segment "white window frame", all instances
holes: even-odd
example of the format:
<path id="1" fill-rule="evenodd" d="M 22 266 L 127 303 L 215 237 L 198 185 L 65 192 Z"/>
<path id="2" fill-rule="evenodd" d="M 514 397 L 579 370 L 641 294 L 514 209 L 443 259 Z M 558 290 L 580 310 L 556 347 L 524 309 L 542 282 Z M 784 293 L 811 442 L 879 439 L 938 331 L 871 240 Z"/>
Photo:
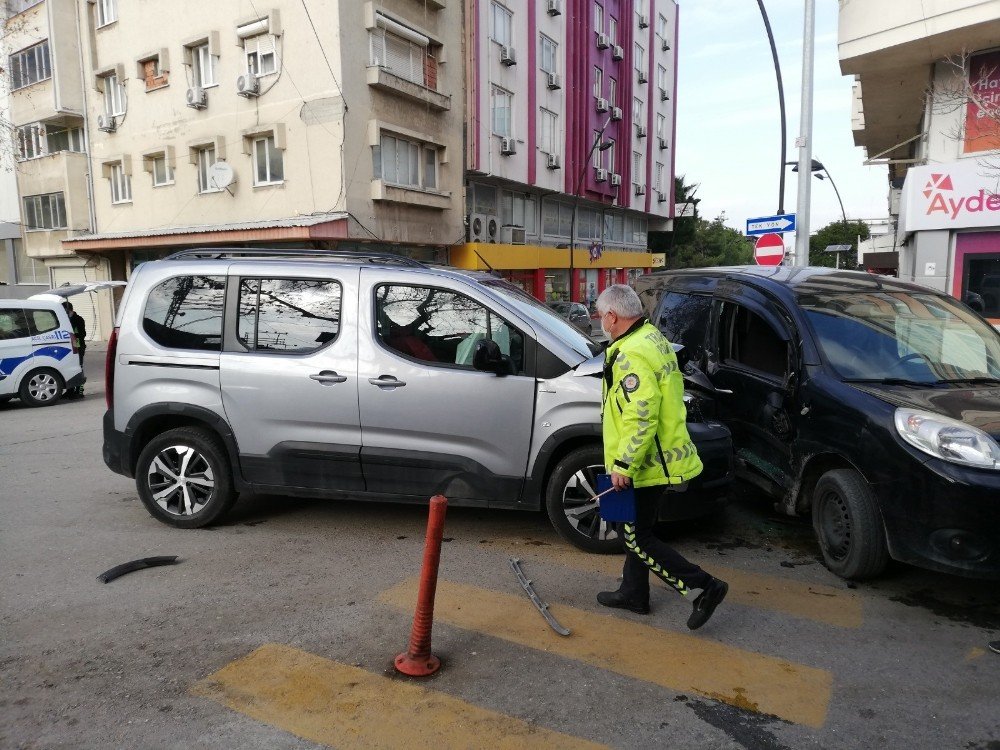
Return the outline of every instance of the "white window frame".
<path id="1" fill-rule="evenodd" d="M 608 83 L 608 98 L 610 106 L 613 107 L 618 106 L 617 95 L 618 94 L 617 79 L 609 76 Z"/>
<path id="2" fill-rule="evenodd" d="M 540 46 L 539 50 L 540 68 L 543 72 L 550 73 L 558 73 L 558 43 L 544 34 L 540 34 Z"/>
<path id="3" fill-rule="evenodd" d="M 594 98 L 603 98 L 603 69 L 598 66 L 594 66 Z"/>
<path id="4" fill-rule="evenodd" d="M 96 0 L 96 8 L 97 18 L 96 27 L 101 28 L 114 23 L 118 20 L 116 4 L 118 0 Z"/>
<path id="5" fill-rule="evenodd" d="M 667 42 L 668 20 L 663 14 L 659 14 L 657 24 L 657 34 L 661 41 L 661 42 Z"/>
<path id="6" fill-rule="evenodd" d="M 607 168 L 610 174 L 615 172 L 615 163 L 616 141 L 613 139 L 608 139 L 608 142 L 612 145 L 606 150 L 607 158 Z"/>
<path id="7" fill-rule="evenodd" d="M 115 205 L 132 203 L 131 177 L 126 173 L 124 163 L 116 163 L 109 166 L 109 180 L 111 192 L 111 202 Z"/>
<path id="8" fill-rule="evenodd" d="M 636 41 L 634 44 L 634 62 L 636 73 L 641 75 L 645 70 L 645 48 Z"/>
<path id="9" fill-rule="evenodd" d="M 245 68 L 247 73 L 259 78 L 277 74 L 280 70 L 280 61 L 277 50 L 277 37 L 268 32 L 244 38 L 243 41 Z M 268 56 L 272 59 L 271 68 L 265 71 L 261 61 Z M 264 38 L 270 43 L 265 45 L 263 54 L 261 50 L 261 42 Z M 256 65 L 251 61 L 256 60 Z"/>
<path id="10" fill-rule="evenodd" d="M 429 53 L 429 45 L 418 44 L 412 40 L 381 27 L 369 30 L 369 66 L 384 68 L 395 76 L 427 88 L 427 81 L 425 71 L 425 60 Z"/>
<path id="11" fill-rule="evenodd" d="M 593 148 L 592 165 L 595 168 L 601 168 L 603 165 L 602 161 L 603 157 L 603 153 L 599 148 L 602 135 L 601 130 L 595 130 L 593 133 L 593 138 L 590 142 L 589 148 Z"/>
<path id="12" fill-rule="evenodd" d="M 490 36 L 492 41 L 504 46 L 511 46 L 513 39 L 513 11 L 502 4 L 495 0 L 491 3 Z"/>
<path id="13" fill-rule="evenodd" d="M 644 104 L 643 100 L 638 97 L 633 97 L 633 107 L 632 111 L 633 119 L 636 125 L 643 125 L 643 114 Z"/>
<path id="14" fill-rule="evenodd" d="M 662 65 L 658 65 L 657 74 L 657 84 L 659 89 L 663 91 L 669 91 L 667 83 L 667 71 L 666 67 Z"/>
<path id="15" fill-rule="evenodd" d="M 210 185 L 209 172 L 210 167 L 219 161 L 218 153 L 216 149 L 215 145 L 204 145 L 196 148 L 198 173 L 198 189 L 199 194 L 208 194 L 221 192 L 223 188 L 215 188 Z"/>
<path id="16" fill-rule="evenodd" d="M 373 148 L 374 177 L 381 180 L 386 184 L 414 190 L 437 191 L 439 165 L 439 151 L 436 145 L 412 140 L 389 132 L 381 132 L 379 145 Z M 405 155 L 405 179 L 400 179 L 400 154 Z M 391 159 L 392 172 L 388 168 L 390 164 Z"/>
<path id="17" fill-rule="evenodd" d="M 618 22 L 616 18 L 609 14 L 608 21 L 608 35 L 611 45 L 617 45 L 618 29 Z"/>
<path id="18" fill-rule="evenodd" d="M 656 162 L 654 172 L 654 189 L 658 192 L 662 192 L 663 184 L 663 173 L 665 165 L 661 162 Z"/>
<path id="19" fill-rule="evenodd" d="M 595 31 L 598 35 L 604 33 L 604 7 L 599 3 L 594 3 L 594 17 Z"/>
<path id="20" fill-rule="evenodd" d="M 275 134 L 271 133 L 254 138 L 251 145 L 252 153 L 254 187 L 279 185 L 284 183 L 284 164 L 283 159 L 284 151 L 276 146 Z M 281 173 L 276 179 L 271 170 L 271 152 L 276 152 L 280 158 L 281 168 Z M 263 144 L 265 159 L 264 164 L 266 180 L 260 180 L 261 157 L 259 151 L 260 144 Z"/>
<path id="21" fill-rule="evenodd" d="M 190 48 L 191 59 L 193 67 L 193 74 L 194 84 L 202 88 L 209 88 L 219 85 L 215 77 L 215 56 L 211 54 L 209 42 L 208 41 Z"/>
<path id="22" fill-rule="evenodd" d="M 666 119 L 664 115 L 658 113 L 656 117 L 656 133 L 657 137 L 662 138 L 666 138 L 665 131 Z"/>
<path id="23" fill-rule="evenodd" d="M 152 184 L 153 188 L 167 186 L 175 184 L 175 178 L 174 171 L 169 162 L 166 153 L 161 153 L 150 158 L 150 171 L 152 178 Z M 158 176 L 158 164 L 162 164 L 163 169 L 164 179 L 160 180 Z"/>
<path id="24" fill-rule="evenodd" d="M 122 116 L 126 113 L 127 105 L 125 90 L 124 85 L 119 82 L 117 74 L 113 73 L 103 76 L 104 94 L 104 104 L 105 114 L 110 117 Z"/>
<path id="25" fill-rule="evenodd" d="M 539 108 L 539 149 L 542 153 L 549 154 L 558 154 L 558 149 L 556 135 L 558 131 L 558 114 L 544 108 Z"/>
<path id="26" fill-rule="evenodd" d="M 66 219 L 65 198 L 62 192 L 25 196 L 22 201 L 23 219 L 26 232 L 63 230 L 68 228 L 68 223 Z M 37 218 L 45 214 L 53 226 L 37 225 L 31 224 L 29 220 L 32 213 Z M 27 207 L 31 201 L 31 210 Z"/>
<path id="27" fill-rule="evenodd" d="M 22 161 L 38 158 L 47 154 L 47 146 L 45 128 L 41 123 L 36 122 L 16 127 L 17 160 Z"/>
<path id="28" fill-rule="evenodd" d="M 15 91 L 50 79 L 52 75 L 51 58 L 48 38 L 31 46 L 13 53 L 8 58 L 10 81 L 10 90 Z M 34 64 L 34 75 L 28 76 L 29 60 Z"/>
<path id="29" fill-rule="evenodd" d="M 640 174 L 643 160 L 641 152 L 633 151 L 632 156 L 632 181 L 633 187 L 638 187 L 643 185 L 644 183 L 640 181 Z"/>
<path id="30" fill-rule="evenodd" d="M 514 94 L 499 86 L 493 85 L 491 93 L 491 108 L 490 119 L 491 130 L 494 135 L 506 138 L 514 138 L 513 110 Z M 506 100 L 506 110 L 507 114 L 506 125 L 506 132 L 501 132 L 497 127 L 498 102 Z"/>

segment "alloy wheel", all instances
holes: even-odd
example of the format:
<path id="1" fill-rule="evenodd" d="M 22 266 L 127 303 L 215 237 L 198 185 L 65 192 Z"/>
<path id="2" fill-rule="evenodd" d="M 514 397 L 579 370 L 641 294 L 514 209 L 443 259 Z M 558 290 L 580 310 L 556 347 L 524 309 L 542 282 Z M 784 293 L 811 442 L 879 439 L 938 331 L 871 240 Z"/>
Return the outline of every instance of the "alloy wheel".
<path id="1" fill-rule="evenodd" d="M 174 445 L 161 449 L 150 464 L 147 474 L 147 483 L 153 499 L 162 509 L 172 514 L 182 516 L 191 516 L 202 510 L 212 497 L 215 487 L 215 479 L 211 466 L 206 457 L 190 446 L 186 445 Z"/>
<path id="2" fill-rule="evenodd" d="M 562 506 L 570 526 L 578 533 L 588 538 L 601 541 L 610 541 L 620 538 L 620 524 L 610 523 L 601 518 L 598 501 L 592 499 L 597 493 L 597 475 L 604 473 L 604 467 L 598 464 L 583 467 L 570 476 L 563 490 L 562 497 Z"/>

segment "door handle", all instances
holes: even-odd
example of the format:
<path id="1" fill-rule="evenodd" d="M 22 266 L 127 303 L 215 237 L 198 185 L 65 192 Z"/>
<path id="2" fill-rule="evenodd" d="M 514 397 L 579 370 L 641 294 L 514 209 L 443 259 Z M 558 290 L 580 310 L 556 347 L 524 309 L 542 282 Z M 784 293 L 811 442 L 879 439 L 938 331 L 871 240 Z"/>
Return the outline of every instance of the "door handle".
<path id="1" fill-rule="evenodd" d="M 336 371 L 324 370 L 319 373 L 310 375 L 310 378 L 319 382 L 324 385 L 329 385 L 337 383 L 342 383 L 347 381 L 347 377 L 339 375 Z"/>
<path id="2" fill-rule="evenodd" d="M 369 378 L 368 382 L 383 389 L 390 389 L 405 386 L 406 383 L 390 375 L 383 375 L 376 378 Z"/>

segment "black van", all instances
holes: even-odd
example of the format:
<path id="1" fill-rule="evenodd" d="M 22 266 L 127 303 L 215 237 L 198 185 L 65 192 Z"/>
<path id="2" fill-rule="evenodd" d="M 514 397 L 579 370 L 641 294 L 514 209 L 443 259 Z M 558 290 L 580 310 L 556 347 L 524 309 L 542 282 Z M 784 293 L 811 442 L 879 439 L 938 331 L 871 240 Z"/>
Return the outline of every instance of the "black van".
<path id="1" fill-rule="evenodd" d="M 638 278 L 636 285 L 648 316 L 673 343 L 685 345 L 680 355 L 690 377 L 709 395 L 707 407 L 732 430 L 738 475 L 764 489 L 787 514 L 810 514 L 826 566 L 845 579 L 876 577 L 891 558 L 930 569 L 981 578 L 1000 579 L 1000 332 L 954 298 L 926 288 L 867 273 L 815 268 L 736 267 L 661 271 Z"/>

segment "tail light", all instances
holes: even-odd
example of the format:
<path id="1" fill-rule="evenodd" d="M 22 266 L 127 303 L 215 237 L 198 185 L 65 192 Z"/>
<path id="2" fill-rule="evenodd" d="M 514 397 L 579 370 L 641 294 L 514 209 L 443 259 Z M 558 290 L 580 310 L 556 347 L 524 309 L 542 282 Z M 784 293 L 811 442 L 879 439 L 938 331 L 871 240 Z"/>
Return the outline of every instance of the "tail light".
<path id="1" fill-rule="evenodd" d="M 105 369 L 105 382 L 106 404 L 109 410 L 113 410 L 114 400 L 114 377 L 119 328 L 115 326 L 109 340 L 106 354 Z"/>
<path id="2" fill-rule="evenodd" d="M 75 333 L 71 333 L 71 348 L 73 354 L 79 354 L 79 346 L 78 339 Z"/>

